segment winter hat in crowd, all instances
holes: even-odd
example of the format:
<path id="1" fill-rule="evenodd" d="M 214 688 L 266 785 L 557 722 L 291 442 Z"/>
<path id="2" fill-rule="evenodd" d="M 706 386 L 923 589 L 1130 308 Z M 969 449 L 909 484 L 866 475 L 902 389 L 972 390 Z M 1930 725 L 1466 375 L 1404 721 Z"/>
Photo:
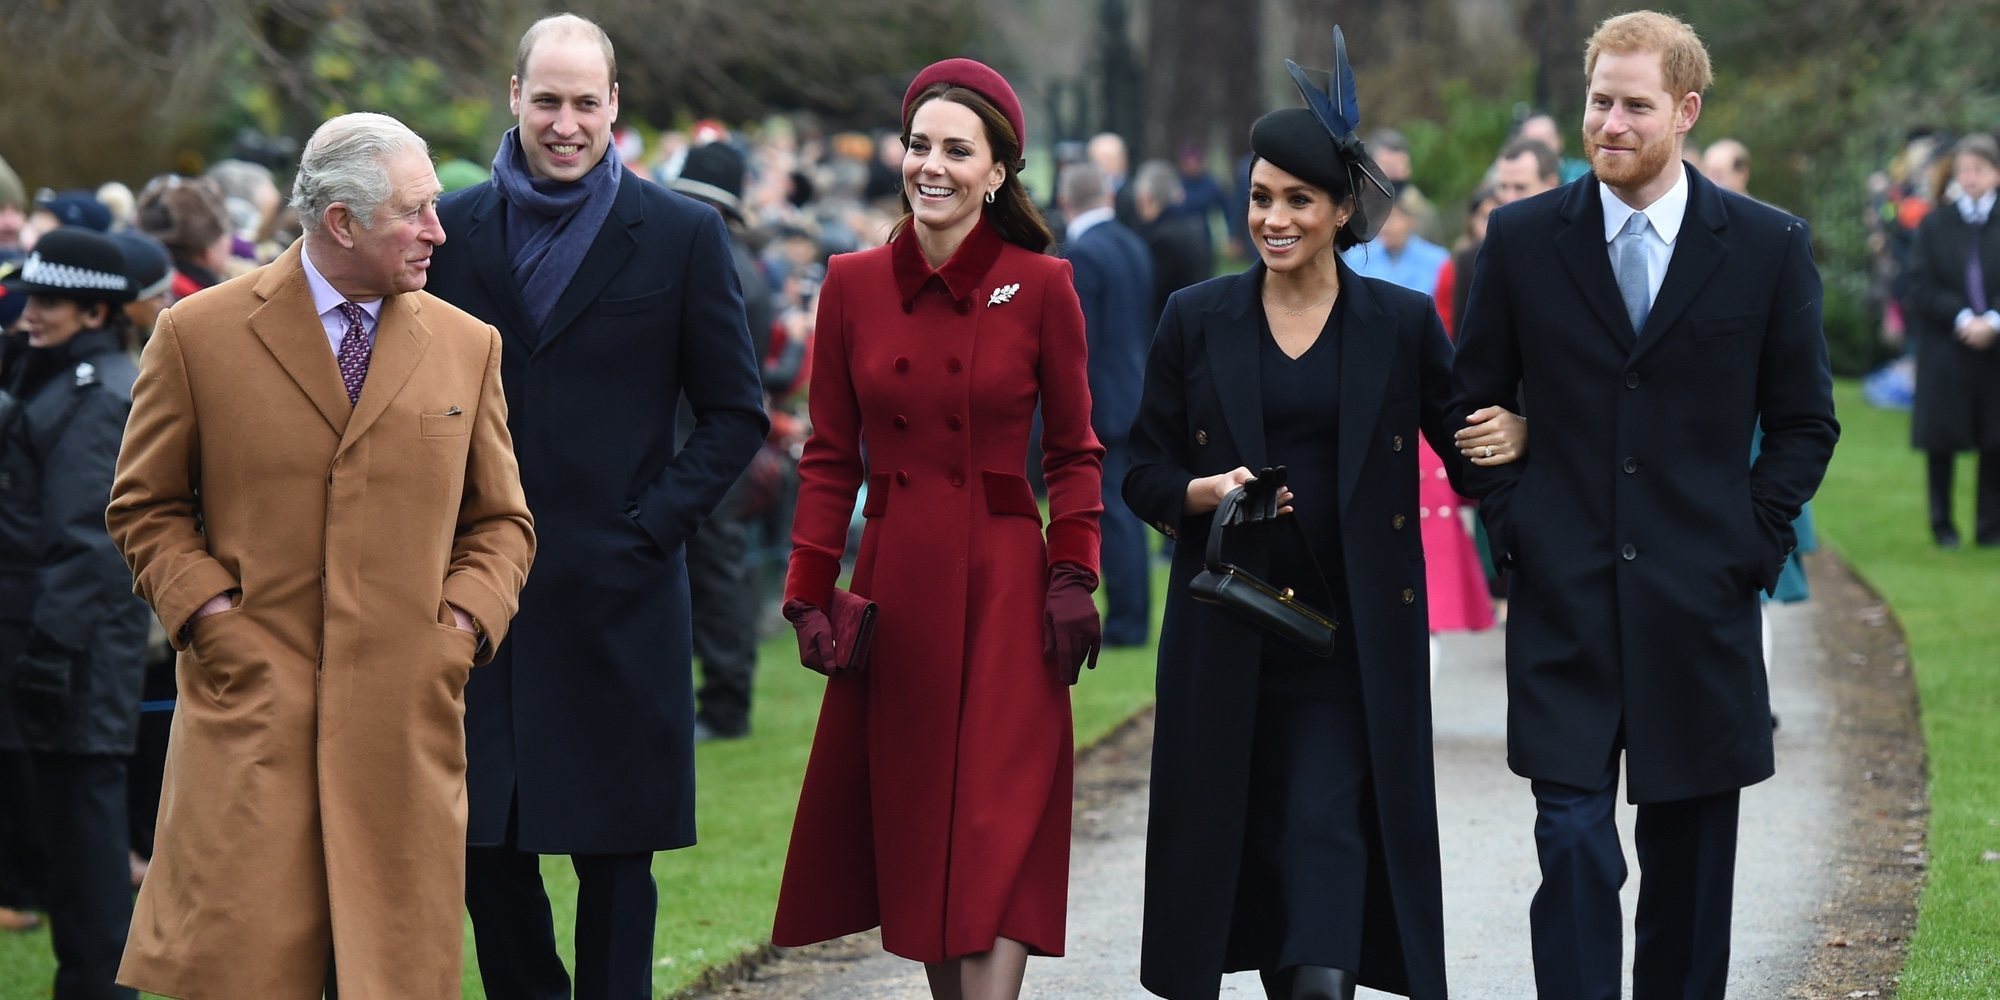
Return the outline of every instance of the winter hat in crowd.
<path id="1" fill-rule="evenodd" d="M 170 255 L 162 244 L 150 237 L 134 232 L 112 233 L 109 238 L 117 245 L 125 261 L 125 273 L 134 290 L 134 300 L 141 301 L 151 299 L 170 291 L 175 273 Z"/>
<path id="2" fill-rule="evenodd" d="M 742 221 L 740 205 L 745 172 L 745 162 L 741 155 L 725 142 L 712 142 L 688 150 L 680 175 L 668 184 L 674 190 L 712 203 L 727 216 Z"/>
<path id="3" fill-rule="evenodd" d="M 64 227 L 42 235 L 24 262 L 18 281 L 24 293 L 78 301 L 100 301 L 120 303 L 134 300 L 133 287 L 126 273 L 126 260 L 118 245 L 105 235 L 79 227 Z"/>
<path id="4" fill-rule="evenodd" d="M 194 259 L 230 232 L 230 222 L 220 189 L 212 180 L 168 174 L 153 179 L 138 197 L 136 223 L 138 229 L 160 241 L 179 259 Z"/>
<path id="5" fill-rule="evenodd" d="M 908 122 L 915 101 L 925 90 L 938 83 L 945 83 L 973 91 L 984 97 L 997 108 L 1013 129 L 1018 146 L 1024 151 L 1028 146 L 1021 104 L 1014 90 L 1001 74 L 984 64 L 972 59 L 959 57 L 942 60 L 927 67 L 918 74 L 906 92 L 902 107 L 902 120 Z"/>
<path id="6" fill-rule="evenodd" d="M 93 192 L 84 190 L 71 190 L 45 195 L 37 200 L 36 210 L 51 213 L 64 227 L 79 227 L 101 233 L 108 230 L 112 222 L 112 212 L 97 200 Z"/>

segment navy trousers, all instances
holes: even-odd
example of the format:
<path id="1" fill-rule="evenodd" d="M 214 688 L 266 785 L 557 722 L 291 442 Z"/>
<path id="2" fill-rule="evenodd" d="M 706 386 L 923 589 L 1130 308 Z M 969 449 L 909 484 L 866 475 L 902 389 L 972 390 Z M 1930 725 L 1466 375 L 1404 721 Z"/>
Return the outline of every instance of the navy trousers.
<path id="1" fill-rule="evenodd" d="M 29 752 L 48 864 L 46 908 L 57 966 L 52 995 L 55 1000 L 132 1000 L 137 992 L 114 984 L 133 910 L 126 817 L 126 758 L 112 755 Z"/>
<path id="2" fill-rule="evenodd" d="M 1642 879 L 1635 923 L 1633 1000 L 1722 1000 L 1726 988 L 1739 799 L 1734 790 L 1700 798 L 1638 805 L 1635 843 Z M 1628 875 L 1615 822 L 1619 759 L 1615 751 L 1595 788 L 1578 788 L 1538 780 L 1531 785 L 1537 806 L 1535 836 L 1543 879 L 1530 907 L 1531 934 L 1539 1000 L 1620 1000 L 1623 919 L 1618 893 Z"/>
<path id="3" fill-rule="evenodd" d="M 1129 445 L 1122 442 L 1105 442 L 1102 481 L 1104 511 L 1101 517 L 1100 574 L 1107 607 L 1102 634 L 1105 646 L 1142 646 L 1150 639 L 1150 568 L 1147 539 L 1150 529 L 1124 503 L 1121 485 L 1132 460 Z"/>
<path id="4" fill-rule="evenodd" d="M 466 903 L 475 934 L 475 953 L 488 1000 L 583 1000 L 653 1000 L 652 975 L 657 888 L 651 873 L 651 853 L 570 856 L 579 881 L 575 935 L 576 974 L 574 991 L 557 952 L 552 917 L 540 871 L 540 855 L 515 849 L 512 842 L 513 816 L 509 817 L 509 844 L 467 847 Z"/>

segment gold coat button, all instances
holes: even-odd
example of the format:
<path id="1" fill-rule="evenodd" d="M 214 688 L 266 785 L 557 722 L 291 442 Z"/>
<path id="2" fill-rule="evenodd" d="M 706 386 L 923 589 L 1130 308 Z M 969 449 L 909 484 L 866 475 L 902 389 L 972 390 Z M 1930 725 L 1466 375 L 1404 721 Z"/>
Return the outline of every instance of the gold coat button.
<path id="1" fill-rule="evenodd" d="M 1413 604 L 1415 597 L 1414 589 L 1406 588 L 1401 593 L 1401 600 L 1403 604 L 1408 605 Z"/>
<path id="2" fill-rule="evenodd" d="M 1404 440 L 1401 435 L 1393 436 L 1391 444 L 1392 451 L 1399 452 L 1404 448 Z"/>
<path id="3" fill-rule="evenodd" d="M 1392 519 L 1392 527 L 1397 530 L 1401 530 L 1405 525 L 1407 520 L 1405 514 L 1397 513 Z"/>
<path id="4" fill-rule="evenodd" d="M 1197 444 L 1205 446 L 1208 442 L 1208 436 L 1204 430 L 1198 429 L 1195 433 L 1195 440 Z"/>

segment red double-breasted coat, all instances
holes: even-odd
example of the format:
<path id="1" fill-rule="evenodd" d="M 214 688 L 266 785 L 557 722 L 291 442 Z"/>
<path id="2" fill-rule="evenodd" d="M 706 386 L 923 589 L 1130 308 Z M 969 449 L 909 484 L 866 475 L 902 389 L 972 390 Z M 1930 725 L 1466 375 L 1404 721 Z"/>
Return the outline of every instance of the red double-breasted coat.
<path id="1" fill-rule="evenodd" d="M 1084 326 L 1068 263 L 1004 242 L 983 220 L 942 268 L 931 270 L 909 228 L 883 248 L 832 258 L 820 300 L 810 398 L 813 432 L 802 459 L 787 595 L 825 608 L 837 578 L 857 490 L 866 483 L 865 528 L 850 589 L 879 605 L 869 669 L 830 678 L 800 801 L 775 921 L 774 942 L 794 946 L 880 926 L 886 950 L 928 963 L 988 951 L 1002 935 L 1046 956 L 1063 952 L 1072 787 L 1072 727 L 1066 680 L 1042 656 L 1048 566 L 1066 561 L 1097 570 L 1102 448 L 1091 429 Z M 1045 535 L 1035 496 L 1024 476 L 1033 412 L 1040 402 L 1050 518 Z"/>

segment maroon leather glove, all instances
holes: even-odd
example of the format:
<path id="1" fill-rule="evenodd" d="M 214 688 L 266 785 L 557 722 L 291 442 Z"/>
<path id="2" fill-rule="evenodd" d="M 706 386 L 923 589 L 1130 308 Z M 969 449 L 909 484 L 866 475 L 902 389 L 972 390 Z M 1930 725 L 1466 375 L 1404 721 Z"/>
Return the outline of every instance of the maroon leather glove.
<path id="1" fill-rule="evenodd" d="M 836 587 L 831 593 L 831 613 L 796 599 L 788 600 L 783 607 L 783 614 L 797 630 L 802 665 L 824 675 L 845 671 L 865 670 L 870 656 L 876 606 L 873 602 Z"/>
<path id="2" fill-rule="evenodd" d="M 796 599 L 785 601 L 781 612 L 796 630 L 801 662 L 805 667 L 823 675 L 831 675 L 837 668 L 836 650 L 832 623 L 822 609 Z"/>
<path id="3" fill-rule="evenodd" d="M 1064 562 L 1052 566 L 1045 607 L 1045 635 L 1044 654 L 1059 676 L 1074 686 L 1084 666 L 1095 668 L 1101 637 L 1100 619 L 1092 594 L 1098 581 L 1096 575 L 1080 565 Z"/>

